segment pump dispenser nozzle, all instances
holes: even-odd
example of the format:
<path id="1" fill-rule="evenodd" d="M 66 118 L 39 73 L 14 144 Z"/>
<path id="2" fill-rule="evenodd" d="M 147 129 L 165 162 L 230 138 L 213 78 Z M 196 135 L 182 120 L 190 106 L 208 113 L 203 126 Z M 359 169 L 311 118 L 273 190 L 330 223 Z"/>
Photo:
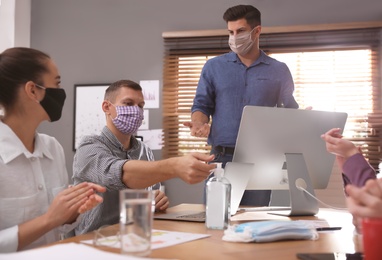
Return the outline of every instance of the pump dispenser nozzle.
<path id="1" fill-rule="evenodd" d="M 216 163 L 216 167 L 214 171 L 214 176 L 215 174 L 216 178 L 220 178 L 219 179 L 223 177 L 224 175 L 224 171 L 222 167 L 222 163 Z"/>

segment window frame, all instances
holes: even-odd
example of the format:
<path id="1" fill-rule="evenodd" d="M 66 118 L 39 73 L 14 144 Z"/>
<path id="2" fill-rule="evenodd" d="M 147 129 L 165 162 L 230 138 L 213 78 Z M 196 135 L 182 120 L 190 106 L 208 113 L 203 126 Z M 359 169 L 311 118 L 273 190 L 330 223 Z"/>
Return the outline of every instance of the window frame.
<path id="1" fill-rule="evenodd" d="M 368 116 L 367 121 L 369 125 L 371 135 L 378 135 L 372 137 L 374 144 L 371 150 L 367 149 L 364 154 L 375 169 L 382 159 L 379 145 L 382 141 L 379 128 L 382 124 L 381 99 L 381 72 L 382 26 L 382 22 L 372 22 L 339 24 L 283 27 L 262 27 L 262 33 L 260 37 L 260 48 L 266 52 L 300 50 L 342 49 L 370 46 L 377 52 L 378 64 L 372 72 L 377 76 L 373 76 L 376 96 L 372 114 Z M 168 76 L 170 72 L 169 68 L 173 68 L 172 73 L 178 73 L 174 67 L 179 66 L 175 60 L 182 56 L 199 54 L 202 56 L 219 55 L 230 51 L 227 44 L 228 38 L 227 30 L 207 30 L 203 31 L 169 32 L 163 33 L 165 45 L 165 55 L 163 73 L 163 118 L 164 146 L 162 152 L 162 158 L 185 155 L 188 151 L 196 151 L 209 153 L 210 149 L 205 138 L 198 138 L 192 137 L 193 141 L 201 144 L 198 149 L 174 149 L 168 141 L 174 134 L 179 136 L 174 141 L 180 143 L 179 133 L 189 131 L 186 127 L 182 127 L 182 120 L 187 120 L 187 112 L 190 117 L 190 111 L 179 110 L 176 106 L 169 108 L 179 96 L 174 77 Z M 366 138 L 348 138 L 358 144 L 362 145 L 369 142 Z M 169 122 L 173 122 L 171 130 L 169 126 Z M 173 95 L 168 98 L 169 92 Z"/>

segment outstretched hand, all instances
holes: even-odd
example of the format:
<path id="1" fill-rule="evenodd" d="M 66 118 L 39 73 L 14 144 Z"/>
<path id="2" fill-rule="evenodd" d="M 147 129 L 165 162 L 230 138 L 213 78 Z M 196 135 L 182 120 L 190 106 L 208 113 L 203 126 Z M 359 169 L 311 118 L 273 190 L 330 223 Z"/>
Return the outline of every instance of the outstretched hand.
<path id="1" fill-rule="evenodd" d="M 200 137 L 208 137 L 208 136 L 210 132 L 210 125 L 207 123 L 195 123 L 191 122 L 187 121 L 189 122 L 184 122 L 183 125 L 190 128 L 191 134 L 191 136 Z"/>
<path id="2" fill-rule="evenodd" d="M 361 152 L 360 148 L 355 146 L 351 141 L 344 139 L 342 139 L 341 131 L 342 130 L 338 128 L 334 128 L 324 133 L 326 134 L 321 135 L 321 137 L 326 143 L 326 145 L 327 151 L 335 155 L 336 155 L 336 160 L 342 172 L 343 170 L 343 165 L 346 160 L 350 157 L 357 153 L 361 153 Z"/>
<path id="3" fill-rule="evenodd" d="M 205 180 L 210 174 L 213 169 L 217 166 L 213 164 L 206 164 L 214 159 L 214 155 L 208 155 L 200 153 L 192 153 L 185 156 L 173 158 L 170 159 L 173 160 L 175 173 L 184 181 L 189 184 L 195 184 Z"/>

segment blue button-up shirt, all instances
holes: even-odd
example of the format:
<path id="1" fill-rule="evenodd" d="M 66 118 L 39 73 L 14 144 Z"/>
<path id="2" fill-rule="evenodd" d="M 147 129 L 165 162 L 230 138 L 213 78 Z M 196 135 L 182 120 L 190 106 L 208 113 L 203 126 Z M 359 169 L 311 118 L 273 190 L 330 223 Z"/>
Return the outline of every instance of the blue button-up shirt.
<path id="1" fill-rule="evenodd" d="M 211 130 L 208 139 L 208 143 L 214 146 L 219 145 L 229 147 L 234 147 L 236 142 L 238 132 L 243 109 L 247 105 L 275 107 L 273 106 L 281 106 L 289 108 L 298 108 L 298 105 L 293 96 L 294 86 L 292 76 L 289 69 L 286 64 L 267 56 L 262 50 L 259 57 L 253 64 L 248 67 L 242 63 L 236 54 L 231 52 L 208 60 L 202 70 L 191 112 L 199 111 L 212 118 Z"/>

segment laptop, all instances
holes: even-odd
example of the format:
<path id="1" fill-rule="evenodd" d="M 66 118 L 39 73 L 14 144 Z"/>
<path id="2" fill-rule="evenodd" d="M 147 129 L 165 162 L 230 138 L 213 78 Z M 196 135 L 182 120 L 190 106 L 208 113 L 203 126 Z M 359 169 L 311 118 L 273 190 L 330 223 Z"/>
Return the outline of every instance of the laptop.
<path id="1" fill-rule="evenodd" d="M 248 182 L 251 176 L 251 170 L 254 164 L 248 163 L 238 163 L 230 162 L 226 164 L 224 176 L 230 181 L 231 185 L 231 215 L 234 215 L 238 211 L 241 199 L 246 188 Z M 154 215 L 154 219 L 159 220 L 175 220 L 180 221 L 201 222 L 205 222 L 205 211 L 197 210 L 179 210 L 181 211 L 170 213 L 157 213 Z"/>
<path id="2" fill-rule="evenodd" d="M 176 212 L 170 213 L 157 213 L 154 215 L 154 219 L 157 220 L 172 220 L 179 221 L 198 222 L 205 222 L 205 211 L 189 210 L 185 210 L 183 211 Z"/>

